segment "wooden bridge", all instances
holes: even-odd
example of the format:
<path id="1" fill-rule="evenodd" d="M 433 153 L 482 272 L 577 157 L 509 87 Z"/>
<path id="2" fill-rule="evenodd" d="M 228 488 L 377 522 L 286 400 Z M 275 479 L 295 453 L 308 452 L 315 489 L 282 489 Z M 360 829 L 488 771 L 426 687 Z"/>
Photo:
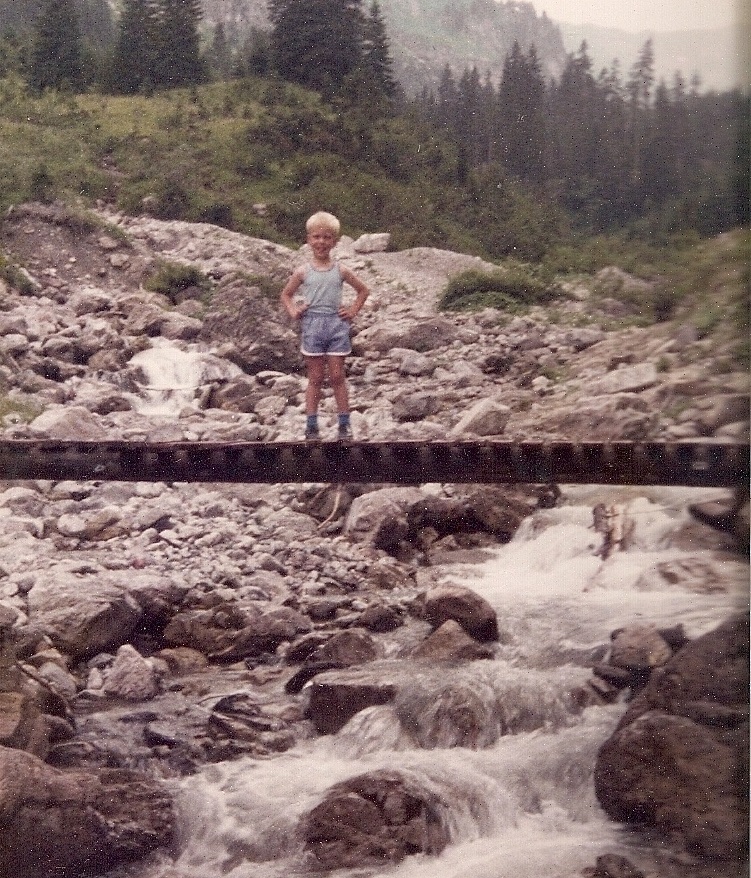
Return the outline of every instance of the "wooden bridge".
<path id="1" fill-rule="evenodd" d="M 731 487 L 749 485 L 749 444 L 710 441 L 660 442 L 516 442 L 512 441 L 259 443 L 255 442 L 189 442 L 167 443 L 112 441 L 0 440 L 0 480 L 45 479 L 49 480 L 108 481 L 278 483 L 392 483 L 396 484 L 457 483 L 599 484 Z"/>

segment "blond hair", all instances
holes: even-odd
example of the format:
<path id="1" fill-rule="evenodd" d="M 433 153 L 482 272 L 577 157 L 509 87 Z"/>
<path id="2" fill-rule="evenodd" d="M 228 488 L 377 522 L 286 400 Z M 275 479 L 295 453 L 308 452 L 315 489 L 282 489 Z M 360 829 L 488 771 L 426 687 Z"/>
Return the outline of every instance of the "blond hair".
<path id="1" fill-rule="evenodd" d="M 337 236 L 340 234 L 340 222 L 337 217 L 330 213 L 322 211 L 318 211 L 307 220 L 305 227 L 308 232 L 316 228 L 322 228 L 331 231 Z"/>

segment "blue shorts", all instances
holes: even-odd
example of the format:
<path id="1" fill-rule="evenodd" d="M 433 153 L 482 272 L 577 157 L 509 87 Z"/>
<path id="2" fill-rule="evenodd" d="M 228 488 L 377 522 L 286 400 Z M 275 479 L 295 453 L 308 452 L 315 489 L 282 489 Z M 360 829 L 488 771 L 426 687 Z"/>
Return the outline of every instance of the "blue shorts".
<path id="1" fill-rule="evenodd" d="M 305 313 L 301 319 L 301 353 L 305 356 L 321 356 L 325 355 L 344 356 L 351 354 L 350 324 L 335 313 Z"/>

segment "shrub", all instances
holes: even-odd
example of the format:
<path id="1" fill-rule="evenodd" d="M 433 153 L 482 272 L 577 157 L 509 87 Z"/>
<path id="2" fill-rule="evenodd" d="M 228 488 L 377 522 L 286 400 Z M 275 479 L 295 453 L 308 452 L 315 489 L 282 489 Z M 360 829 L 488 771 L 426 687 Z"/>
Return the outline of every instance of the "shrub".
<path id="1" fill-rule="evenodd" d="M 26 273 L 8 260 L 4 255 L 0 253 L 0 279 L 4 280 L 13 288 L 17 290 L 23 295 L 32 295 L 37 289 Z"/>
<path id="2" fill-rule="evenodd" d="M 491 307 L 507 311 L 519 311 L 536 304 L 545 304 L 563 296 L 562 290 L 555 283 L 536 274 L 534 270 L 525 266 L 514 266 L 509 269 L 490 272 L 471 270 L 462 273 L 450 279 L 439 302 L 439 310 L 475 310 L 486 307 Z"/>
<path id="3" fill-rule="evenodd" d="M 177 304 L 185 290 L 196 286 L 201 292 L 201 301 L 205 300 L 211 288 L 211 282 L 207 276 L 196 267 L 180 263 L 161 261 L 156 272 L 144 282 L 144 287 L 149 290 L 166 296 L 172 304 Z"/>

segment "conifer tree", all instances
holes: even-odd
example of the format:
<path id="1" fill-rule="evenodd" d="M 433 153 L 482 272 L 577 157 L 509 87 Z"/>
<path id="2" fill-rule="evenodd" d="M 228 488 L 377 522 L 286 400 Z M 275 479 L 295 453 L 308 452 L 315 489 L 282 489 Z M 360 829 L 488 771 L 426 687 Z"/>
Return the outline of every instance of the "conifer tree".
<path id="1" fill-rule="evenodd" d="M 363 42 L 363 65 L 367 73 L 371 75 L 379 90 L 388 98 L 394 98 L 397 92 L 397 86 L 393 71 L 393 65 L 389 49 L 389 42 L 384 18 L 378 0 L 373 0 L 368 14 L 364 21 Z"/>
<path id="2" fill-rule="evenodd" d="M 114 90 L 126 94 L 147 90 L 155 86 L 157 77 L 156 72 L 157 30 L 158 26 L 157 11 L 153 0 L 124 0 L 123 8 L 113 58 L 111 76 Z"/>
<path id="3" fill-rule="evenodd" d="M 283 78 L 317 90 L 330 91 L 338 88 L 363 60 L 364 21 L 360 0 L 269 0 L 269 12 L 273 27 L 271 39 L 273 64 L 276 70 Z"/>
<path id="4" fill-rule="evenodd" d="M 40 92 L 47 88 L 56 88 L 67 87 L 75 89 L 79 88 L 83 81 L 82 42 L 76 10 L 72 0 L 45 0 L 42 6 L 34 27 L 32 47 L 27 75 L 28 83 L 33 90 Z"/>
<path id="5" fill-rule="evenodd" d="M 523 180 L 531 182 L 539 181 L 542 175 L 544 138 L 545 134 L 544 113 L 545 86 L 535 48 L 531 46 L 525 56 L 516 40 L 505 62 L 499 92 L 499 108 L 500 136 L 504 162 L 511 173 Z"/>
<path id="6" fill-rule="evenodd" d="M 201 0 L 157 0 L 158 18 L 156 49 L 156 81 L 159 86 L 167 88 L 198 84 L 205 79 L 205 70 L 200 51 L 199 25 L 202 15 Z"/>

